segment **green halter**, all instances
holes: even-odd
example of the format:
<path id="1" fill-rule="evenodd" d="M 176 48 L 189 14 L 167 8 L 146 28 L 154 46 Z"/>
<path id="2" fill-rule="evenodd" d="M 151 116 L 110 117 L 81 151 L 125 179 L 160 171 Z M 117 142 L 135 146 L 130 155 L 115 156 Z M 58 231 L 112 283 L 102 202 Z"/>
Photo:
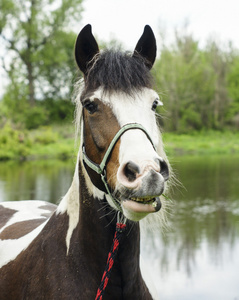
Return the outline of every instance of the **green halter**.
<path id="1" fill-rule="evenodd" d="M 112 193 L 111 193 L 107 182 L 106 173 L 106 165 L 109 157 L 115 145 L 119 139 L 123 134 L 125 132 L 131 129 L 138 129 L 142 130 L 150 141 L 154 148 L 155 150 L 156 148 L 150 136 L 146 130 L 141 124 L 135 123 L 131 123 L 123 126 L 116 134 L 112 140 L 100 164 L 97 164 L 92 161 L 87 155 L 85 149 L 84 143 L 83 142 L 82 150 L 83 156 L 83 160 L 87 165 L 89 167 L 93 170 L 98 174 L 101 175 L 101 179 L 104 184 L 105 187 L 107 192 L 111 199 L 118 209 L 122 212 L 122 209 L 117 199 L 113 197 Z"/>

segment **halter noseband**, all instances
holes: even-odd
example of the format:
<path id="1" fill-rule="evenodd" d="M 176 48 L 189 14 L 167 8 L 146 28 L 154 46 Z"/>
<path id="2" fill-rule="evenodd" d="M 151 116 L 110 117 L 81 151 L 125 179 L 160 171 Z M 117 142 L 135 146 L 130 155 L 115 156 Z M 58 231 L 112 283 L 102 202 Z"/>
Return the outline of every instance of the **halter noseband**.
<path id="1" fill-rule="evenodd" d="M 85 149 L 84 142 L 82 148 L 83 160 L 86 165 L 98 174 L 101 175 L 101 179 L 106 189 L 107 193 L 117 208 L 122 212 L 122 209 L 120 205 L 119 206 L 119 201 L 113 196 L 108 185 L 106 175 L 106 167 L 108 159 L 115 145 L 121 136 L 127 131 L 131 129 L 138 129 L 142 130 L 150 141 L 154 148 L 155 150 L 156 148 L 150 136 L 146 130 L 141 124 L 137 123 L 131 123 L 123 126 L 116 134 L 112 140 L 100 164 L 97 164 L 90 159 L 87 155 Z"/>

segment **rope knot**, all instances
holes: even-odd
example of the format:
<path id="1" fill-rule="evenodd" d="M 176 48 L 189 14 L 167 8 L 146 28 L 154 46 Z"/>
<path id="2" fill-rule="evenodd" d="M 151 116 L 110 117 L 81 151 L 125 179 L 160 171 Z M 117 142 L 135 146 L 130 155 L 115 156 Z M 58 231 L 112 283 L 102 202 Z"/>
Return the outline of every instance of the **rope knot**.
<path id="1" fill-rule="evenodd" d="M 117 232 L 121 232 L 125 231 L 126 227 L 126 224 L 122 223 L 117 223 L 116 226 L 116 230 Z"/>

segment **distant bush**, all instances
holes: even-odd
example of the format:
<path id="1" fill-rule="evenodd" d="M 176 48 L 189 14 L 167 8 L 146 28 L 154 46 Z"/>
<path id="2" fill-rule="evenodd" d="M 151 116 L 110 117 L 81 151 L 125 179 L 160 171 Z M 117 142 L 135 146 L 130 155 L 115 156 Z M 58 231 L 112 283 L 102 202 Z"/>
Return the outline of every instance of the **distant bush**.
<path id="1" fill-rule="evenodd" d="M 63 100 L 45 99 L 42 103 L 42 105 L 47 113 L 48 113 L 48 120 L 49 124 L 56 123 L 60 123 L 66 121 L 73 120 L 74 112 L 74 106 L 71 101 Z"/>
<path id="2" fill-rule="evenodd" d="M 25 112 L 25 127 L 28 129 L 35 129 L 39 127 L 39 126 L 46 125 L 48 122 L 48 114 L 44 107 L 35 106 L 35 107 L 30 108 L 29 110 Z"/>
<path id="3" fill-rule="evenodd" d="M 37 131 L 37 132 L 34 138 L 34 142 L 36 142 L 45 145 L 57 142 L 57 141 L 59 138 L 59 137 L 58 133 L 54 132 L 53 131 L 51 127 L 42 127 L 40 131 Z"/>
<path id="4" fill-rule="evenodd" d="M 35 105 L 33 106 L 30 105 L 25 98 L 15 102 L 11 95 L 6 93 L 0 103 L 0 127 L 3 126 L 6 121 L 9 120 L 14 124 L 16 128 L 20 128 L 32 130 L 32 129 L 36 129 L 42 126 L 46 126 L 52 124 L 61 124 L 65 122 L 69 122 L 73 120 L 74 116 L 74 105 L 70 102 L 72 101 L 47 99 L 40 101 L 36 101 Z"/>
<path id="5" fill-rule="evenodd" d="M 16 159 L 23 160 L 24 160 L 29 153 L 30 147 L 32 143 L 31 142 L 27 133 L 23 131 L 18 130 L 14 130 L 8 123 L 1 129 L 0 130 L 0 160 Z"/>
<path id="6" fill-rule="evenodd" d="M 58 132 L 54 132 L 51 127 L 46 126 L 36 130 L 26 131 L 28 130 L 21 130 L 13 128 L 10 123 L 6 123 L 4 127 L 0 129 L 0 160 L 7 160 L 12 159 L 19 160 L 23 160 L 30 156 L 32 152 L 33 152 L 40 147 L 45 147 L 46 145 L 55 144 L 58 142 L 61 137 L 59 136 Z M 56 154 L 60 156 L 60 157 L 65 159 L 67 155 L 66 151 L 64 148 L 58 151 L 61 154 Z"/>

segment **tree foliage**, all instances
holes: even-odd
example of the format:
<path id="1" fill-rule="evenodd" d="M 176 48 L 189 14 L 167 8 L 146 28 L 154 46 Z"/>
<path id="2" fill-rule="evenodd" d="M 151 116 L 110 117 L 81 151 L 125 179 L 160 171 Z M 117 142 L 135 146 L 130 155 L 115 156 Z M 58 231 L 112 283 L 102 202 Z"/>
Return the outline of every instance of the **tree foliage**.
<path id="1" fill-rule="evenodd" d="M 82 0 L 0 0 L 0 39 L 5 48 L 4 54 L 2 58 L 2 66 L 5 70 L 10 81 L 3 99 L 9 108 L 21 105 L 28 109 L 39 105 L 36 101 L 52 98 L 59 100 L 70 98 L 71 88 L 75 70 L 73 55 L 73 47 L 76 34 L 73 33 L 68 29 L 81 19 L 82 5 Z"/>
<path id="2" fill-rule="evenodd" d="M 235 124 L 238 129 L 239 127 L 239 55 L 235 57 L 234 57 L 231 64 L 231 67 L 227 75 L 228 92 L 231 99 L 228 110 L 227 119 L 230 123 Z"/>
<path id="3" fill-rule="evenodd" d="M 239 102 L 239 97 L 237 98 L 239 87 L 239 64 L 234 63 L 239 59 L 232 50 L 225 50 L 214 40 L 209 40 L 204 48 L 200 48 L 198 42 L 190 34 L 177 32 L 175 36 L 175 42 L 170 46 L 163 45 L 160 57 L 157 61 L 154 71 L 156 75 L 156 80 L 158 88 L 165 105 L 165 110 L 164 114 L 166 121 L 164 125 L 166 130 L 184 132 L 192 130 L 213 129 L 221 130 L 228 126 L 235 125 L 231 119 L 232 115 L 239 111 L 236 103 Z M 234 55 L 236 57 L 233 62 Z"/>

